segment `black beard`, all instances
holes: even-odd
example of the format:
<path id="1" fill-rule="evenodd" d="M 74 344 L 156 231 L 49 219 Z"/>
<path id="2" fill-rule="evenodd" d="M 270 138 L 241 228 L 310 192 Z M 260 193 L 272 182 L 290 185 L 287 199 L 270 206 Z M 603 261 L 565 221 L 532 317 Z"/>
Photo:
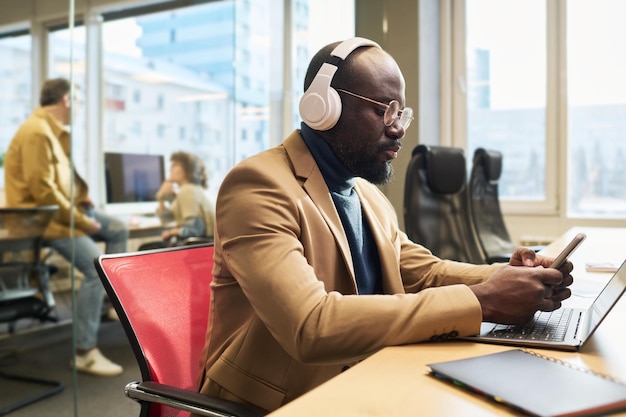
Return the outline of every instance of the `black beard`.
<path id="1" fill-rule="evenodd" d="M 393 167 L 391 161 L 387 161 L 380 165 L 369 164 L 362 166 L 360 172 L 355 173 L 355 175 L 363 178 L 375 184 L 380 185 L 385 184 L 389 182 L 393 175 Z"/>
<path id="2" fill-rule="evenodd" d="M 372 161 L 362 148 L 356 152 L 343 146 L 334 146 L 330 144 L 339 160 L 354 176 L 363 178 L 374 184 L 381 185 L 388 183 L 393 175 L 393 168 L 390 160 L 384 162 Z M 380 152 L 385 148 L 381 147 Z"/>
<path id="3" fill-rule="evenodd" d="M 383 185 L 390 181 L 393 175 L 393 168 L 390 160 L 383 163 L 368 161 L 367 155 L 360 153 L 356 153 L 341 147 L 335 151 L 338 158 L 342 163 L 354 176 L 361 177 L 377 185 Z"/>

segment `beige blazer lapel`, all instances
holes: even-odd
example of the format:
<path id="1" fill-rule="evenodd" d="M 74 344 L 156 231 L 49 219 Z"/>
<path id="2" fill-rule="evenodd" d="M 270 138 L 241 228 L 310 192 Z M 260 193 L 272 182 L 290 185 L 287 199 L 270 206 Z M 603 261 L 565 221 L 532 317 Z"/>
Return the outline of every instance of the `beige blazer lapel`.
<path id="1" fill-rule="evenodd" d="M 293 164 L 295 173 L 307 193 L 318 208 L 321 215 L 329 227 L 341 252 L 344 261 L 352 279 L 355 291 L 356 291 L 356 283 L 354 269 L 348 242 L 346 235 L 327 186 L 319 169 L 314 159 L 297 130 L 284 140 L 283 144 Z"/>

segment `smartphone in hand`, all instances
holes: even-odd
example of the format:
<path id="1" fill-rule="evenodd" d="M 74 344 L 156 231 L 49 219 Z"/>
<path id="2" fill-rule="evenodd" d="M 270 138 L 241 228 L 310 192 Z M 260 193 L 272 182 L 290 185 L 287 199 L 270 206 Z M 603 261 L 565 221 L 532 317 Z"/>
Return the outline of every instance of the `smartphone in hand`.
<path id="1" fill-rule="evenodd" d="M 550 268 L 559 269 L 567 261 L 569 257 L 574 251 L 574 250 L 578 248 L 582 242 L 587 236 L 583 233 L 578 233 L 572 240 L 554 260 L 550 266 Z"/>

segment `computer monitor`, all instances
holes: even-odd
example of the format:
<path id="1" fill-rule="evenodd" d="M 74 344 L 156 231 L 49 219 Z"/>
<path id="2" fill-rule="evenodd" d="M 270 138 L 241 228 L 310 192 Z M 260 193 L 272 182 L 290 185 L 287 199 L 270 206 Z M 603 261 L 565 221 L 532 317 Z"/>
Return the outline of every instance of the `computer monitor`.
<path id="1" fill-rule="evenodd" d="M 106 152 L 105 157 L 105 182 L 107 211 L 111 212 L 131 214 L 153 212 L 157 207 L 156 194 L 164 179 L 164 159 L 162 155 L 156 155 L 125 153 L 114 153 Z"/>

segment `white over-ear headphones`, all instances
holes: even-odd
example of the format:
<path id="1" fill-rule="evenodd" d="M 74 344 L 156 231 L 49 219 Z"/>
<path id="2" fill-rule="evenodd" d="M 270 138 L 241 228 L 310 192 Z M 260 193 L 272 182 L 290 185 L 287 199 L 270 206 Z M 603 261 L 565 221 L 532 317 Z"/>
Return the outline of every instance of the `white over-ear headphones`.
<path id="1" fill-rule="evenodd" d="M 337 65 L 340 60 L 345 60 L 348 55 L 358 48 L 364 46 L 372 46 L 380 48 L 377 43 L 368 39 L 359 37 L 355 37 L 344 41 L 340 44 L 330 53 L 333 58 L 333 63 L 324 63 L 303 95 L 299 103 L 299 110 L 301 118 L 307 125 L 313 129 L 323 131 L 331 129 L 336 124 L 340 117 L 342 109 L 341 102 L 339 95 L 335 89 L 330 86 L 335 73 L 338 69 Z"/>

